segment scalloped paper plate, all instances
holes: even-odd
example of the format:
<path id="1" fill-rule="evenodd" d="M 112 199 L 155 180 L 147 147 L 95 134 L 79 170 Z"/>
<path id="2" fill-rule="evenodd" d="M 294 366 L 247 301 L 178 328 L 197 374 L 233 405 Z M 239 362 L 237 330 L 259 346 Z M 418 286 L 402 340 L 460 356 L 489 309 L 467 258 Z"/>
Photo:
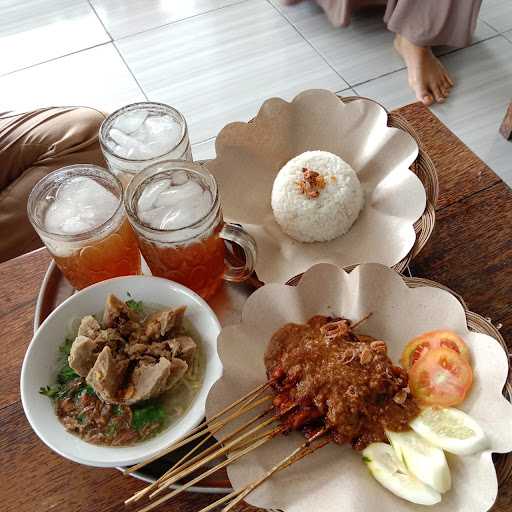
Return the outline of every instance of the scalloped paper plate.
<path id="1" fill-rule="evenodd" d="M 420 180 L 409 168 L 418 155 L 418 147 L 414 139 L 404 131 L 387 126 L 387 114 L 383 107 L 368 99 L 358 99 L 345 104 L 333 93 L 323 90 L 308 90 L 299 95 L 290 103 L 276 97 L 265 102 L 254 120 L 248 123 L 233 123 L 226 126 L 216 138 L 216 158 L 208 163 L 208 167 L 218 180 L 225 218 L 230 221 L 242 224 L 257 241 L 258 255 L 256 270 L 258 277 L 264 282 L 284 282 L 318 262 L 329 262 L 343 267 L 359 263 L 372 262 L 393 266 L 408 254 L 415 242 L 414 224 L 424 211 L 426 204 L 426 192 Z M 306 243 L 297 242 L 282 231 L 274 219 L 271 207 L 271 194 L 274 178 L 282 166 L 293 157 L 308 150 L 324 150 L 337 154 L 355 169 L 365 191 L 365 207 L 348 233 L 330 242 Z"/>
<path id="2" fill-rule="evenodd" d="M 485 512 L 493 505 L 497 494 L 497 478 L 491 454 L 512 451 L 512 406 L 501 394 L 507 376 L 508 360 L 502 346 L 492 336 L 468 331 L 463 308 L 456 298 L 447 291 L 432 287 L 408 288 L 398 273 L 382 265 L 366 264 L 356 267 L 350 274 L 330 264 L 318 264 L 307 271 L 297 287 L 270 283 L 256 291 L 247 301 L 240 324 L 224 328 L 219 336 L 219 352 L 224 368 L 223 376 L 210 391 L 206 407 L 207 418 L 266 380 L 263 356 L 266 345 L 273 333 L 286 322 L 304 322 L 315 314 L 337 315 L 356 320 L 371 312 L 373 316 L 360 327 L 359 331 L 387 341 L 389 356 L 397 363 L 406 342 L 417 334 L 434 329 L 447 328 L 455 331 L 465 340 L 470 350 L 474 374 L 474 383 L 468 397 L 460 407 L 478 421 L 490 440 L 490 449 L 471 456 L 460 457 L 447 454 L 453 481 L 452 489 L 444 495 L 441 503 L 427 509 L 400 499 L 386 490 L 370 475 L 361 459 L 361 455 L 349 447 L 331 444 L 283 471 L 276 474 L 245 499 L 255 507 L 280 509 L 286 512 L 309 512 L 316 509 L 325 512 L 366 512 L 370 511 L 395 512 L 430 510 L 437 512 Z M 235 491 L 258 478 L 304 441 L 299 433 L 279 436 L 228 467 L 228 474 Z"/>

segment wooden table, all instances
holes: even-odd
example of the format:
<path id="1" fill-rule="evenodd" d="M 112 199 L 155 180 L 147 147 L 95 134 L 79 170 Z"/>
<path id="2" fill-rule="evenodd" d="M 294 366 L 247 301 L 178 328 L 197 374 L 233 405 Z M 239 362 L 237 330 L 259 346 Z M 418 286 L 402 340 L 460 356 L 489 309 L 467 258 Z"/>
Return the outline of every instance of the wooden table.
<path id="1" fill-rule="evenodd" d="M 440 200 L 438 205 L 436 227 L 431 240 L 411 267 L 413 274 L 443 283 L 464 297 L 472 310 L 503 324 L 502 331 L 504 337 L 512 342 L 512 309 L 509 302 L 512 297 L 512 191 L 428 110 L 420 104 L 411 104 L 398 110 L 414 127 L 437 168 L 440 184 Z M 142 487 L 142 482 L 123 476 L 116 470 L 91 469 L 68 461 L 56 455 L 43 445 L 32 431 L 23 413 L 19 393 L 19 374 L 24 353 L 31 338 L 35 298 L 51 257 L 43 248 L 0 265 L 0 337 L 3 353 L 0 359 L 0 467 L 1 511 L 9 512 L 79 511 L 83 512 L 124 511 L 123 500 Z M 211 496 L 186 493 L 158 509 L 185 512 L 198 510 L 216 498 Z M 501 512 L 512 510 L 512 479 L 501 486 L 495 510 Z"/>

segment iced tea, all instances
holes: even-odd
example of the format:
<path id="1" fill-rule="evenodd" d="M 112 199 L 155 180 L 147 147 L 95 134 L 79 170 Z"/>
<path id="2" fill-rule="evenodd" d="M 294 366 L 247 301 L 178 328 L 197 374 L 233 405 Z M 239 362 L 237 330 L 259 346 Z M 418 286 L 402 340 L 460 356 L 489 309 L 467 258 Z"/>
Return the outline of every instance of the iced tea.
<path id="1" fill-rule="evenodd" d="M 77 165 L 62 168 L 46 176 L 35 186 L 29 198 L 28 211 L 30 220 L 60 269 L 75 289 L 80 289 L 103 280 L 119 276 L 141 274 L 140 254 L 135 236 L 124 211 L 122 186 L 118 179 L 104 169 L 90 165 Z"/>
<path id="2" fill-rule="evenodd" d="M 149 102 L 139 102 L 122 107 L 109 115 L 100 128 L 100 144 L 109 168 L 126 186 L 133 176 L 151 164 L 162 160 L 177 159 L 192 160 L 192 155 L 187 126 L 185 119 L 181 113 L 172 107 L 161 103 Z"/>
<path id="3" fill-rule="evenodd" d="M 192 243 L 169 246 L 139 238 L 140 249 L 153 274 L 162 277 L 178 282 L 192 289 L 204 297 L 211 297 L 222 283 L 225 269 L 224 257 L 225 253 L 224 240 L 219 236 L 221 225 L 220 223 L 210 236 L 198 240 Z"/>
<path id="4" fill-rule="evenodd" d="M 253 270 L 255 255 L 255 245 L 253 239 L 240 227 L 223 222 L 216 181 L 204 166 L 182 161 L 168 161 L 152 165 L 133 178 L 126 191 L 125 204 L 130 221 L 137 235 L 141 252 L 154 275 L 167 278 L 185 285 L 206 298 L 211 297 L 219 287 L 223 280 L 242 281 L 248 278 Z M 225 239 L 237 243 L 244 251 L 246 262 L 242 267 L 233 267 L 225 263 Z"/>

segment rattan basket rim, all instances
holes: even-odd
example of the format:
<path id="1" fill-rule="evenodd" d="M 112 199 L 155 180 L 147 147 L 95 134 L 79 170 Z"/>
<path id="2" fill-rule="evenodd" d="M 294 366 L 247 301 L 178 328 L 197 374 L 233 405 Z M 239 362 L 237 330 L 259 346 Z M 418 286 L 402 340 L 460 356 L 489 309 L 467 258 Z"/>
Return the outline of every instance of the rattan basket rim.
<path id="1" fill-rule="evenodd" d="M 426 207 L 420 218 L 416 222 L 414 226 L 416 237 L 415 243 L 407 255 L 399 262 L 392 267 L 399 272 L 403 272 L 410 263 L 421 251 L 425 246 L 430 238 L 434 229 L 435 221 L 435 210 L 439 194 L 439 185 L 437 173 L 435 166 L 433 162 L 425 150 L 418 135 L 414 129 L 406 119 L 398 113 L 390 112 L 381 104 L 374 99 L 361 96 L 338 96 L 342 102 L 349 102 L 361 99 L 374 102 L 383 108 L 388 113 L 388 126 L 403 130 L 413 137 L 418 146 L 418 156 L 412 166 L 411 169 L 423 183 L 426 193 Z"/>

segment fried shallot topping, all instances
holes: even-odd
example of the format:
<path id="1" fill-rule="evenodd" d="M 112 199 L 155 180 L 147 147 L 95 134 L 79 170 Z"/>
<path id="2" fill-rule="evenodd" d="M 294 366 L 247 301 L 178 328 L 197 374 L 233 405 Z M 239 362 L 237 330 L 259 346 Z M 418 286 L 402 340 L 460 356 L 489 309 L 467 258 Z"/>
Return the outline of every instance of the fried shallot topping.
<path id="1" fill-rule="evenodd" d="M 326 184 L 324 177 L 317 172 L 306 168 L 302 168 L 303 175 L 302 179 L 298 182 L 298 186 L 301 193 L 307 196 L 308 198 L 313 199 L 318 197 L 321 189 L 325 188 Z"/>

